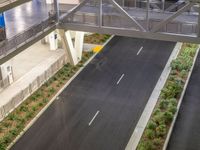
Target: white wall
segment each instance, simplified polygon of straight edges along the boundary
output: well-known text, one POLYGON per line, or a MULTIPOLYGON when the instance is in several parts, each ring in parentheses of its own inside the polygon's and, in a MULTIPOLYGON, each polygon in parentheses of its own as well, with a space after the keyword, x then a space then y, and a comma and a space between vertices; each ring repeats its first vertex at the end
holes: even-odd
POLYGON ((66 4, 79 4, 80 3, 79 0, 59 0, 59 3, 66 4))

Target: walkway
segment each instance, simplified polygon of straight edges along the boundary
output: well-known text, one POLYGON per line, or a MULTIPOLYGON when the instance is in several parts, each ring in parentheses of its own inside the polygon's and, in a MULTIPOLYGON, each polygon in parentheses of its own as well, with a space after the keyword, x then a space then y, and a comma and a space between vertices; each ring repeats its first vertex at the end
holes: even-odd
POLYGON ((1 101, 0 102, 0 119, 2 119, 2 116, 16 106, 28 96, 35 90, 46 80, 61 67, 62 67, 64 62, 65 62, 65 53, 63 49, 59 49, 55 51, 49 51, 49 46, 47 45, 43 45, 39 42, 38 42, 27 49, 10 60, 9 61, 13 67, 14 82, 9 86, 1 91, 0 92, 1 101))
POLYGON ((45 4, 45 0, 33 0, 30 2, 28 2, 12 9, 5 12, 6 33, 8 39, 15 35, 20 33, 33 26, 34 25, 39 23, 44 20, 48 18, 48 13, 49 9, 46 3, 45 4))

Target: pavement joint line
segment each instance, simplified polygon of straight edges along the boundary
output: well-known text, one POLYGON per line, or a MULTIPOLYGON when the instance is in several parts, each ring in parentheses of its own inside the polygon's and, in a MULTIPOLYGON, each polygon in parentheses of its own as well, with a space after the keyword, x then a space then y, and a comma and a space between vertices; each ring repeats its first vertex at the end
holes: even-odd
POLYGON ((117 83, 117 85, 118 85, 124 76, 124 74, 122 74, 117 83))
MULTIPOLYGON (((79 68, 79 69, 68 81, 57 93, 49 102, 35 117, 35 118, 32 119, 27 125, 11 143, 6 149, 6 150, 10 150, 13 145, 25 134, 28 130, 39 118, 48 108, 56 99, 56 97, 58 97, 64 90, 80 73, 93 59, 98 53, 97 53, 93 55, 90 59, 85 62, 83 66, 79 68)), ((112 35, 103 45, 103 47, 114 38, 114 35, 112 35)))
POLYGON ((98 110, 91 120, 88 125, 90 126, 93 122, 97 116, 100 112, 99 110, 98 110))
POLYGON ((151 96, 150 96, 144 109, 136 126, 129 140, 125 149, 126 150, 136 150, 137 147, 142 136, 146 126, 150 118, 155 106, 157 103, 158 98, 160 94, 161 90, 164 86, 169 74, 170 74, 171 69, 170 65, 172 60, 176 58, 178 55, 180 48, 181 50, 182 43, 178 42, 175 46, 169 57, 167 62, 156 84, 152 92, 151 96))
POLYGON ((143 49, 143 46, 141 46, 141 47, 137 53, 138 56, 143 49))

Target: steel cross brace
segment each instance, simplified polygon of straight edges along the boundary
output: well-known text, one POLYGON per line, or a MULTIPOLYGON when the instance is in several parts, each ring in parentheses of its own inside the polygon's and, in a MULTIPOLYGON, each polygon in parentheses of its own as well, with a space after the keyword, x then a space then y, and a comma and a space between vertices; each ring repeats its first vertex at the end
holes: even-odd
POLYGON ((133 24, 137 26, 141 31, 145 32, 146 30, 133 18, 120 6, 113 0, 109 0, 112 5, 113 3, 113 5, 120 13, 133 22, 133 24))
POLYGON ((151 32, 156 32, 168 23, 174 19, 182 13, 189 9, 190 7, 194 5, 194 3, 187 3, 184 7, 179 10, 163 21, 152 29, 151 32))

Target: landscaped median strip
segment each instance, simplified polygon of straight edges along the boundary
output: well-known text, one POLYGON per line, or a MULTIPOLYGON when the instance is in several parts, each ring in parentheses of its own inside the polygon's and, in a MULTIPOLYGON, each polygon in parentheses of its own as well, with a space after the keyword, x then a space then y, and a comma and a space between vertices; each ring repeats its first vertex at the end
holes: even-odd
MULTIPOLYGON (((93 52, 84 52, 81 60, 80 63, 75 66, 73 66, 69 64, 64 65, 57 73, 46 82, 35 92, 21 104, 12 112, 5 118, 0 122, 0 150, 2 150, 9 149, 24 133, 37 119, 48 107, 57 97, 68 85, 81 71, 95 56, 93 52)), ((106 34, 106 41, 103 46, 111 39, 113 38, 113 36, 108 39, 106 34)))
POLYGON ((161 92, 159 98, 152 114, 145 129, 138 145, 137 150, 160 150, 165 149, 171 133, 177 114, 177 109, 179 109, 185 90, 191 74, 197 55, 199 50, 197 45, 193 44, 183 44, 177 58, 171 62, 171 71, 167 80, 164 87, 161 92))

